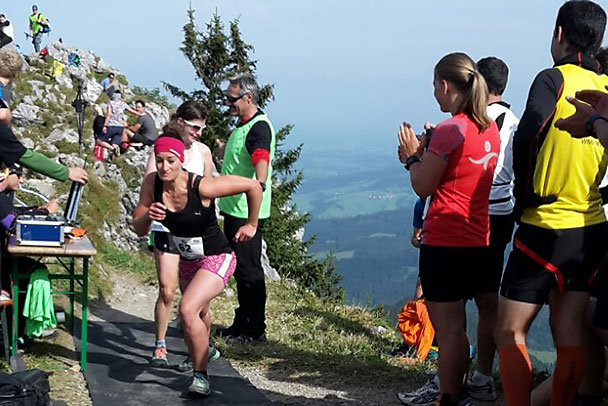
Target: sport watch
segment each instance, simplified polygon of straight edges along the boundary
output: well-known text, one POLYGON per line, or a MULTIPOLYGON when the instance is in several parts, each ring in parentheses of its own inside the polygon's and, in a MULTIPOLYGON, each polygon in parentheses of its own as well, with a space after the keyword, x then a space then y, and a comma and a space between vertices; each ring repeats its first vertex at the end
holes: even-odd
POLYGON ((417 163, 421 163, 422 161, 422 159, 417 155, 412 155, 406 159, 405 166, 404 164, 405 169, 409 171, 412 164, 417 163))
POLYGON ((602 120, 606 122, 608 122, 607 118, 599 114, 594 114, 587 122, 585 126, 585 134, 592 137, 597 139, 598 138, 594 127, 594 123, 598 120, 602 120))

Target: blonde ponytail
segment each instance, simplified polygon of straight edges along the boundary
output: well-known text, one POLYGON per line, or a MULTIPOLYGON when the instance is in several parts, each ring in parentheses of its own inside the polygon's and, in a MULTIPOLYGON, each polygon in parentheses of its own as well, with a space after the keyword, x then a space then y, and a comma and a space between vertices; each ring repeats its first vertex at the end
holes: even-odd
POLYGON ((450 82, 462 92, 462 96, 461 101, 457 109, 457 113, 465 113, 476 125, 481 133, 485 131, 489 128, 491 121, 487 114, 488 94, 488 88, 485 80, 478 70, 473 60, 464 53, 452 53, 443 57, 438 63, 435 68, 435 74, 436 78, 450 82))

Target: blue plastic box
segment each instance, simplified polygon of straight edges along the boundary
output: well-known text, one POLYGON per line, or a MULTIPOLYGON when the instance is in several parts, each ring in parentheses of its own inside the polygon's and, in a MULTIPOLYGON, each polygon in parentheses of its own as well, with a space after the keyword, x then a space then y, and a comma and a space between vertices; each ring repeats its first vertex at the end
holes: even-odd
POLYGON ((16 222, 16 241, 18 245, 39 246, 61 246, 64 242, 64 221, 56 218, 50 218, 47 216, 18 216, 16 222))

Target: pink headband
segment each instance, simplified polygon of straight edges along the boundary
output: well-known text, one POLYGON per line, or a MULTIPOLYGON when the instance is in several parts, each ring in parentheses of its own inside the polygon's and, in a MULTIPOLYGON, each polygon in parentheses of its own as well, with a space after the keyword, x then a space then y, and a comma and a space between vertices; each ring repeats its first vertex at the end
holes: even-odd
POLYGON ((155 142, 154 151, 157 156, 159 153, 168 152, 173 154, 179 158, 182 163, 184 162, 184 145, 182 141, 178 139, 171 137, 159 137, 155 142))

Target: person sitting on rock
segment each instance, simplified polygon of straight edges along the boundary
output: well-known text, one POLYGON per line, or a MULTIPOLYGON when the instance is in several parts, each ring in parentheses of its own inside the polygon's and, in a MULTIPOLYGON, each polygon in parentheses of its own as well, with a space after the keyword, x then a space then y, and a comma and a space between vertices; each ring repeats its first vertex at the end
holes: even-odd
POLYGON ((115 78, 115 74, 111 72, 110 72, 100 83, 103 88, 103 92, 107 94, 110 99, 111 100, 112 100, 112 96, 115 91, 117 90, 115 84, 116 79, 115 78))
POLYGON ((106 155, 105 150, 108 154, 114 151, 113 146, 109 143, 102 140, 105 139, 105 135, 103 132, 105 122, 105 118, 102 110, 100 106, 96 105, 94 109, 96 113, 96 115, 93 121, 93 134, 95 142, 94 151, 94 156, 99 160, 103 161, 106 155))
POLYGON ((158 135, 155 122, 153 118, 146 110, 144 101, 140 100, 136 100, 135 105, 135 109, 139 114, 137 122, 135 125, 125 127, 122 138, 121 148, 121 152, 125 152, 132 143, 140 143, 147 146, 153 145, 158 135))
POLYGON ((103 134, 99 139, 104 142, 111 144, 112 148, 117 155, 120 154, 120 144, 124 128, 126 123, 125 110, 139 116, 141 114, 127 105, 122 99, 122 95, 120 91, 115 91, 112 95, 112 100, 108 105, 104 126, 102 130, 103 134))

